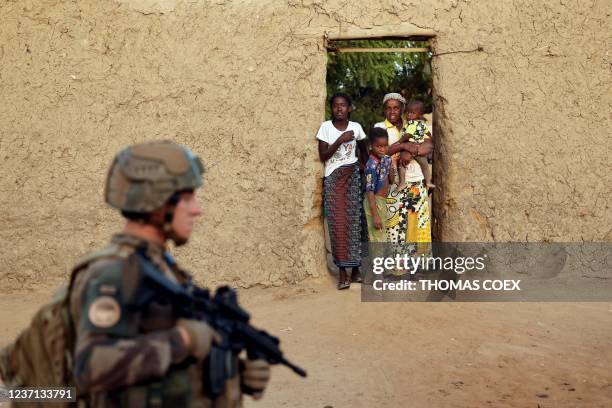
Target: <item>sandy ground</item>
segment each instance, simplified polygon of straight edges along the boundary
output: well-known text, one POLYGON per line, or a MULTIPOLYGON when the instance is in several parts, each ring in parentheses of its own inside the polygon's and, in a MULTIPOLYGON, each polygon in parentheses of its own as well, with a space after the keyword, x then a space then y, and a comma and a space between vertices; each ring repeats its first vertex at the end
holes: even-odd
MULTIPOLYGON (((259 402, 247 401, 247 407, 597 407, 612 407, 612 303, 361 303, 359 285, 353 285, 349 291, 337 292, 329 278, 287 288, 253 289, 241 291, 241 303, 254 314, 254 324, 280 337, 287 357, 308 370, 308 379, 300 379, 285 367, 273 367, 273 378, 264 399, 259 402)), ((38 306, 48 299, 52 289, 33 292, 6 294, 0 299, 0 344, 5 344, 25 325, 38 306)))

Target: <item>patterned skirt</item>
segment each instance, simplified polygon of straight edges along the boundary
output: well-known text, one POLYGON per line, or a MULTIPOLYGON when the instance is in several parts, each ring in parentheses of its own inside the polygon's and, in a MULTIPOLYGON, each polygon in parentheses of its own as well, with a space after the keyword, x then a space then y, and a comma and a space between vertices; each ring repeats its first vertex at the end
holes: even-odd
POLYGON ((361 220, 360 179, 358 163, 340 167, 324 179, 324 209, 327 220, 334 263, 341 268, 361 266, 361 220))
POLYGON ((427 190, 422 181, 407 183, 407 187, 400 191, 393 190, 388 196, 387 201, 388 214, 387 217, 387 234, 388 242, 392 245, 395 252, 401 254, 407 254, 413 256, 422 254, 426 256, 431 254, 431 236, 430 213, 427 190))

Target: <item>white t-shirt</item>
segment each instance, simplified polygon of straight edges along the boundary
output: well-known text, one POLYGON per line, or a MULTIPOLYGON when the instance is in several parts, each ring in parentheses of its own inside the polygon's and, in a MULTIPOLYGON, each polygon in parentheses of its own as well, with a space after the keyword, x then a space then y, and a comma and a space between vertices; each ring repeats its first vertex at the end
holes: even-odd
MULTIPOLYGON (((424 178, 422 171, 418 163, 413 158, 406 167, 406 182, 417 182, 423 180, 424 178)), ((374 127, 382 128, 387 130, 389 138, 389 146, 396 142, 400 140, 400 133, 397 128, 387 121, 383 121, 375 124, 374 127)), ((396 179, 396 183, 400 182, 396 179)))
POLYGON ((333 144, 344 132, 352 130, 354 133, 354 139, 350 142, 341 144, 331 158, 325 162, 325 177, 329 176, 336 169, 344 165, 355 163, 357 160, 356 149, 357 151, 357 145, 356 140, 362 140, 366 138, 366 135, 359 123, 355 122, 349 121, 346 130, 342 131, 335 128, 331 120, 322 123, 316 136, 316 138, 327 143, 329 145, 333 144))

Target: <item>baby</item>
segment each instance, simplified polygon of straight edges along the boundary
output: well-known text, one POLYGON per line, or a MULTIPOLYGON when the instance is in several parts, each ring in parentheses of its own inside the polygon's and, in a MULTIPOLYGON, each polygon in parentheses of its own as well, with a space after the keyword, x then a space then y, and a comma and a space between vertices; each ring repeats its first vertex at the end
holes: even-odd
MULTIPOLYGON (((424 106, 421 101, 413 100, 409 102, 407 109, 407 121, 402 130, 403 135, 400 141, 402 143, 407 142, 411 142, 419 144, 423 143, 425 139, 431 138, 432 136, 425 122, 423 115, 424 106)), ((427 188, 436 188, 432 182, 430 169, 426 156, 415 156, 414 158, 421 168, 427 188)), ((399 191, 406 187, 406 173, 407 163, 399 162, 399 183, 396 190, 399 191)))

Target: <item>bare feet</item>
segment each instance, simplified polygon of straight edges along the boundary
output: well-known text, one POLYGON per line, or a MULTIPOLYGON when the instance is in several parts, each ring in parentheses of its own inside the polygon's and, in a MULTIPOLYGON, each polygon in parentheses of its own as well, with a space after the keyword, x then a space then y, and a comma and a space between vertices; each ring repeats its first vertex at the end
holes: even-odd
POLYGON ((401 183, 397 185, 396 191, 400 191, 404 189, 407 185, 405 183, 401 183))
POLYGON ((436 185, 431 182, 432 181, 428 181, 425 183, 428 189, 432 189, 436 188, 436 185))
POLYGON ((339 271, 339 275, 338 286, 337 285, 338 290, 348 289, 350 286, 350 279, 349 279, 345 269, 340 267, 339 271))

